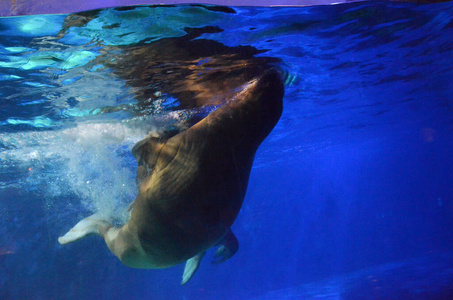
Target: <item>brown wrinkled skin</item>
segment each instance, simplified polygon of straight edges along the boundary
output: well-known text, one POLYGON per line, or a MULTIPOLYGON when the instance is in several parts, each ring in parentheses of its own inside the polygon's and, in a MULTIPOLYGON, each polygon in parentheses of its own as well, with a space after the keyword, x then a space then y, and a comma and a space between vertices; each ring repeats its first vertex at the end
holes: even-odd
POLYGON ((154 170, 141 184, 139 194, 135 201, 130 221, 125 227, 136 237, 154 267, 166 267, 178 264, 211 247, 221 238, 233 223, 239 212, 246 192, 250 172, 256 150, 278 121, 282 112, 283 84, 277 71, 271 70, 262 77, 250 84, 232 100, 186 131, 171 138, 163 145, 149 139, 137 152, 144 153, 144 157, 139 157, 139 162, 146 164, 154 170))
MULTIPOLYGON (((117 46, 103 45, 99 55, 91 64, 105 66, 118 78, 124 81, 134 95, 137 104, 130 112, 137 115, 148 114, 162 95, 177 99, 178 105, 175 109, 201 109, 215 105, 220 107, 199 122, 198 115, 187 121, 192 127, 178 134, 173 131, 168 135, 143 140, 134 147, 133 152, 138 161, 137 180, 140 186, 138 195, 134 202, 130 220, 124 227, 117 228, 105 222, 88 218, 81 224, 91 224, 105 240, 110 250, 126 265, 137 268, 165 268, 181 263, 205 251, 219 242, 229 232, 229 239, 236 240, 230 229, 241 208, 256 150, 277 123, 282 113, 283 83, 280 75, 272 66, 281 60, 271 57, 255 56, 266 52, 250 46, 229 47, 213 40, 203 39, 203 34, 221 32, 222 28, 206 26, 201 28, 184 28, 186 34, 180 37, 166 38, 150 41, 142 41, 132 45, 117 46)), ((82 27, 99 15, 99 10, 68 15, 63 27, 57 37, 61 38, 73 27, 82 27)), ((125 109, 121 106, 103 108, 104 113, 113 112, 125 109)), ((62 237, 62 243, 72 242, 76 238, 62 237)), ((224 13, 232 13, 226 9, 224 13)))

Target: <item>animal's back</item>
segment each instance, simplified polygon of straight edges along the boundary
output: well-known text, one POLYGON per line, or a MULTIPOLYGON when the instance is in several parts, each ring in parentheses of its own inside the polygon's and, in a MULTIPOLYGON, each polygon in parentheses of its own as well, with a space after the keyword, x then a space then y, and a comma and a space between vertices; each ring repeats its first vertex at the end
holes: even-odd
POLYGON ((161 261, 179 263, 212 246, 222 237, 237 217, 246 192, 249 176, 255 153, 259 145, 278 121, 282 110, 283 85, 279 76, 275 71, 271 71, 246 87, 227 104, 211 114, 188 130, 171 138, 154 153, 156 163, 151 174, 141 185, 139 195, 136 200, 130 222, 135 224, 142 247, 159 256, 161 261))

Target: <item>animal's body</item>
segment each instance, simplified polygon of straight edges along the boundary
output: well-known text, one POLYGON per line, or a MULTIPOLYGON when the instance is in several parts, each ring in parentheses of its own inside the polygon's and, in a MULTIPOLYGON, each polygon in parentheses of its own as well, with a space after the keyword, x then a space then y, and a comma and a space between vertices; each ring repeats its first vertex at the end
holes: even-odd
POLYGON ((277 123, 282 113, 283 83, 277 71, 270 70, 248 83, 224 105, 187 130, 174 136, 163 142, 156 138, 150 137, 138 143, 132 150, 139 164, 137 175, 140 183, 139 193, 133 204, 130 220, 121 228, 114 227, 96 214, 81 221, 63 237, 59 238, 59 243, 66 244, 93 233, 103 236, 110 250, 126 265, 137 268, 166 268, 187 261, 183 277, 183 283, 187 282, 194 274, 206 250, 216 245, 220 247, 216 254, 220 261, 226 260, 237 251, 238 243, 230 229, 239 212, 246 193, 248 181, 256 150, 277 123))

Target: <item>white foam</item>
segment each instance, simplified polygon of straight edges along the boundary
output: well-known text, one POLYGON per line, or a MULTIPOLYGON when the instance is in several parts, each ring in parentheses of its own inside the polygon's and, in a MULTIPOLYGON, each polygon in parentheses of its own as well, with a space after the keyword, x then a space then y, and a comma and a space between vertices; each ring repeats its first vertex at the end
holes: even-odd
MULTIPOLYGON (((120 122, 116 121, 92 123, 80 123, 73 127, 60 130, 44 131, 31 131, 0 135, 0 142, 7 150, 0 149, 0 173, 8 166, 14 166, 29 173, 20 180, 20 185, 28 189, 34 187, 45 192, 50 202, 57 198, 71 197, 78 196, 83 206, 93 212, 99 212, 125 222, 128 216, 126 209, 130 202, 134 200, 137 190, 135 179, 136 164, 131 154, 131 149, 136 142, 144 138, 149 131, 156 130, 156 126, 161 127, 171 126, 180 121, 176 114, 158 118, 154 117, 143 117, 120 122)), ((51 207, 52 203, 46 204, 51 207)))

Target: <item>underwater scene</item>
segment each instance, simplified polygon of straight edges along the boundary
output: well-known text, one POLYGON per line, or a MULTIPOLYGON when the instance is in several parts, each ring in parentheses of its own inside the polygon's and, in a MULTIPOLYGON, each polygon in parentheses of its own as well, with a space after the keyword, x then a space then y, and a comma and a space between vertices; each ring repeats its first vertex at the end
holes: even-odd
POLYGON ((335 5, 303 7, 232 7, 201 5, 174 5, 117 7, 70 14, 0 17, 0 299, 453 299, 453 2, 430 4, 382 2, 359 2, 335 5), (176 235, 176 230, 192 234, 189 239, 176 235), (164 220, 162 227, 149 225, 156 220, 164 220), (169 252, 179 257, 168 263, 169 252))

